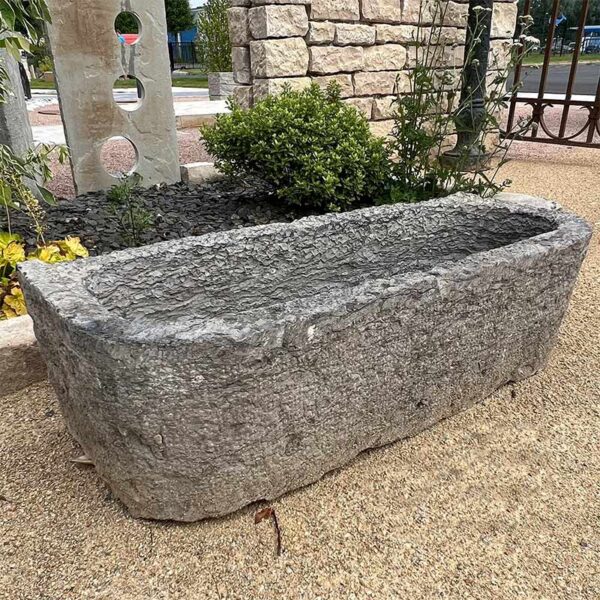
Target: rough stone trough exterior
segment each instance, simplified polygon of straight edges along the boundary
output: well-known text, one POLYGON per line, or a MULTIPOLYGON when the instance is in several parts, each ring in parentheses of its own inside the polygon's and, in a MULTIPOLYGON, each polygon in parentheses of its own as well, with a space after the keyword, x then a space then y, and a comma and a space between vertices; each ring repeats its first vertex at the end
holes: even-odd
MULTIPOLYGON (((315 82, 325 87, 332 79, 338 82, 345 100, 365 113, 375 132, 384 135, 391 130, 391 102, 395 93, 409 93, 408 71, 419 62, 423 63, 416 50, 417 42, 440 47, 435 63, 441 69, 459 70, 463 63, 469 0, 443 2, 439 0, 233 0, 229 15, 230 36, 233 46, 234 79, 239 84, 234 93, 242 105, 248 106, 267 95, 280 93, 286 83, 293 89, 301 89, 315 82)), ((516 1, 495 1, 492 23, 491 68, 501 67, 506 58, 505 43, 513 38, 517 15, 516 1)))
POLYGON ((69 428, 106 482, 136 517, 189 521, 226 514, 256 500, 268 500, 319 479, 325 473, 345 464, 362 451, 414 434, 490 395, 499 386, 528 377, 544 367, 553 345, 590 238, 591 228, 580 218, 543 203, 531 204, 461 195, 423 203, 372 208, 190 238, 58 265, 29 262, 19 270, 36 335, 69 428))

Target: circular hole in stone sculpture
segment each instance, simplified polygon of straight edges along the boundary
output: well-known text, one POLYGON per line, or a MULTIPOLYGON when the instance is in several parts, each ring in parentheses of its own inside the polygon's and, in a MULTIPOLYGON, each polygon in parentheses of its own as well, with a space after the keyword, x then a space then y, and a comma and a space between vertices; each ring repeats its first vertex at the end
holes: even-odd
POLYGON ((118 106, 125 111, 134 111, 139 109, 142 105, 145 95, 145 89, 140 80, 135 77, 126 78, 122 77, 115 81, 113 88, 113 97, 118 106))
POLYGON ((128 138, 121 136, 115 136, 106 140, 103 145, 101 150, 100 157, 101 164, 108 173, 115 177, 119 177, 133 173, 138 163, 138 153, 136 147, 128 138))
POLYGON ((123 11, 115 18, 115 30, 118 41, 122 46, 131 46, 137 43, 141 36, 141 23, 137 15, 131 12, 123 11))

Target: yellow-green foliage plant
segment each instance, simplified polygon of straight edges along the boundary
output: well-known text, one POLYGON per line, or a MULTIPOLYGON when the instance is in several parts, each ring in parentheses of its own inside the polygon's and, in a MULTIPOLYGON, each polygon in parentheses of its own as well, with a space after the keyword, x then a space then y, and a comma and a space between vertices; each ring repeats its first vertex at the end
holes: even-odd
POLYGON ((48 243, 38 246, 35 250, 28 252, 20 235, 6 232, 0 232, 0 321, 24 315, 27 313, 23 294, 16 277, 17 265, 27 260, 38 260, 50 264, 69 261, 89 256, 88 252, 78 237, 69 237, 65 239, 48 243))
MULTIPOLYGON (((52 204, 55 200, 50 192, 36 182, 49 180, 51 176, 49 161, 50 153, 57 151, 59 162, 65 162, 67 155, 66 148, 42 145, 27 152, 22 156, 16 155, 11 148, 0 144, 0 208, 4 208, 8 231, 0 231, 0 321, 26 314, 25 301, 16 276, 18 264, 27 260, 40 260, 47 263, 54 263, 73 260, 79 257, 85 257, 89 255, 78 237, 47 243, 45 239, 45 214, 37 196, 52 204), (21 236, 11 231, 11 214, 14 210, 26 214, 37 240, 37 248, 28 250, 21 236)), ((20 60, 20 51, 30 51, 33 45, 39 43, 44 22, 49 22, 50 18, 45 0, 31 0, 27 3, 17 0, 0 0, 0 47, 16 60, 20 60)), ((11 94, 6 68, 0 58, 0 103, 6 102, 11 94)))

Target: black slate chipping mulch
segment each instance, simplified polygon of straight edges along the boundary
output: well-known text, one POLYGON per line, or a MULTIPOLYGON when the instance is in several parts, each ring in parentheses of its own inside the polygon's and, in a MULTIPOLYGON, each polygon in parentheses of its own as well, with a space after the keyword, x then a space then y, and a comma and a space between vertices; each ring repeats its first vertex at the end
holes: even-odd
MULTIPOLYGON (((303 215, 295 213, 274 200, 266 188, 258 183, 250 185, 228 179, 210 184, 197 185, 180 183, 137 191, 141 206, 153 215, 154 223, 141 236, 142 245, 189 236, 203 235, 207 233, 276 222, 289 222, 303 215)), ((63 239, 68 236, 78 236, 92 256, 130 247, 115 223, 114 214, 105 192, 97 192, 80 196, 73 200, 60 199, 56 206, 44 206, 47 216, 46 241, 63 239)), ((35 247, 35 237, 29 229, 29 221, 21 213, 12 216, 12 231, 22 235, 29 246, 35 247)), ((5 218, 0 214, 0 231, 6 229, 5 218)))

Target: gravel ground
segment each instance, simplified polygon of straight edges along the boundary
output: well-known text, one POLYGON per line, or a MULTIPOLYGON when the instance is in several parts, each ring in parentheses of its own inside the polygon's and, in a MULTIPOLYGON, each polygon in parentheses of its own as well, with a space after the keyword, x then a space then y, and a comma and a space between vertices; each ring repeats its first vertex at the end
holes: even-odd
MULTIPOLYGON (((177 130, 180 164, 197 162, 213 161, 204 148, 197 128, 177 130)), ((127 170, 127 166, 132 164, 133 158, 132 146, 127 142, 122 140, 109 142, 104 146, 102 155, 105 160, 105 166, 109 172, 117 173, 127 170)), ((47 186, 56 196, 64 198, 75 198, 75 192, 71 170, 69 165, 59 165, 57 159, 50 164, 55 177, 47 186)))
MULTIPOLYGON (((600 157, 600 150, 589 151, 589 149, 542 143, 523 143, 515 142, 511 151, 510 156, 515 159, 526 157, 531 154, 538 160, 554 160, 558 162, 572 161, 571 155, 575 153, 581 157, 584 163, 591 161, 597 161, 600 157)), ((570 136, 582 130, 588 121, 588 110, 572 106, 569 111, 565 135, 570 136)), ((563 113, 563 106, 546 107, 544 114, 544 121, 548 130, 554 134, 558 134, 563 113)), ((530 118, 532 107, 528 105, 517 105, 516 117, 530 118)), ((538 138, 549 138, 540 126, 538 130, 538 138)), ((587 129, 585 135, 576 136, 577 141, 586 141, 587 129)), ((600 134, 596 133, 594 143, 600 143, 600 134)))
POLYGON ((278 559, 274 553, 274 532, 269 521, 254 525, 255 505, 223 519, 185 525, 132 520, 99 480, 93 469, 68 462, 81 453, 66 431, 53 394, 45 383, 0 400, 0 596, 1 600, 162 599, 390 599, 460 599, 597 600, 600 596, 599 478, 600 474, 600 248, 598 243, 600 171, 591 158, 589 166, 521 160, 506 165, 503 175, 514 180, 513 190, 557 199, 595 224, 596 232, 555 351, 548 370, 526 381, 501 390, 476 407, 413 438, 362 455, 349 466, 273 503, 281 528, 284 553, 278 559))

